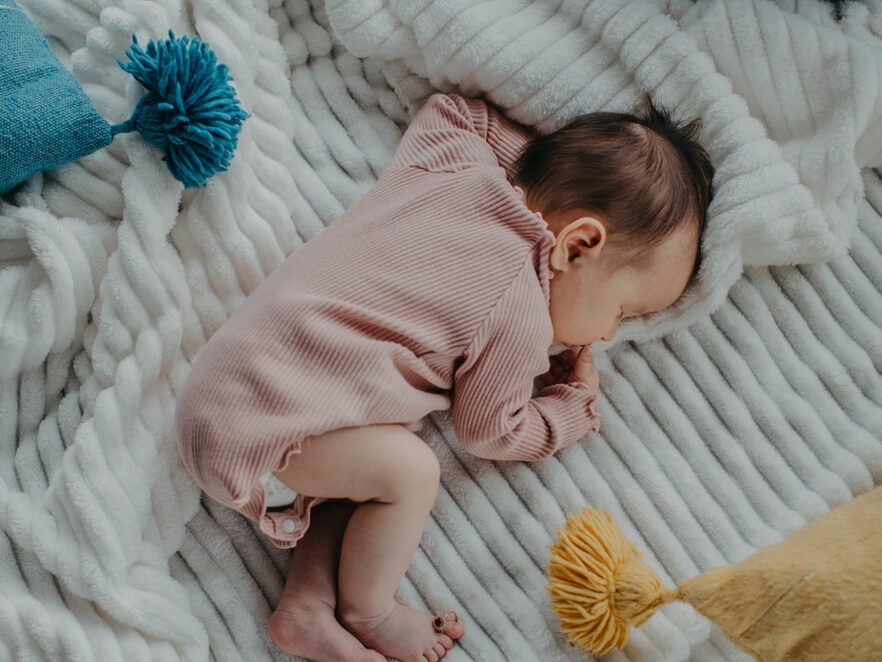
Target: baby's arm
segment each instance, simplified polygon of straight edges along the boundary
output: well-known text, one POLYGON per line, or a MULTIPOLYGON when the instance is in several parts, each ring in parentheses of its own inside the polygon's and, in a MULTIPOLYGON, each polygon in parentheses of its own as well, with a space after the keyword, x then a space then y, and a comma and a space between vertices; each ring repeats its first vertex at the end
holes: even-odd
POLYGON ((398 146, 391 165, 416 167, 432 171, 443 171, 480 164, 502 167, 510 180, 512 165, 522 147, 532 136, 529 129, 513 121, 482 100, 467 98, 454 94, 434 93, 416 113, 398 146))
POLYGON ((455 371, 452 415, 454 430, 465 449, 479 457, 504 460, 539 460, 577 441, 589 431, 599 430, 599 417, 594 410, 595 392, 588 384, 577 381, 548 385, 532 397, 534 379, 549 369, 548 351, 552 338, 544 296, 536 283, 533 265, 529 262, 494 308, 465 353, 464 361, 455 371))

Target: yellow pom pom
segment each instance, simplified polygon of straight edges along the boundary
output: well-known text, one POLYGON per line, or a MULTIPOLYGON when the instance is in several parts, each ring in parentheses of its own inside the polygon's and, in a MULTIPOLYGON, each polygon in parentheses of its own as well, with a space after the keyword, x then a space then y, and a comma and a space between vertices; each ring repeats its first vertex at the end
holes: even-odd
POLYGON ((647 620, 659 606, 678 598, 679 592, 664 590, 657 575, 642 563, 639 551, 625 539, 616 526, 610 514, 588 507, 581 512, 570 516, 551 549, 549 572, 552 607, 560 619, 562 628, 570 641, 594 654, 601 655, 626 645, 629 625, 638 626, 647 620))

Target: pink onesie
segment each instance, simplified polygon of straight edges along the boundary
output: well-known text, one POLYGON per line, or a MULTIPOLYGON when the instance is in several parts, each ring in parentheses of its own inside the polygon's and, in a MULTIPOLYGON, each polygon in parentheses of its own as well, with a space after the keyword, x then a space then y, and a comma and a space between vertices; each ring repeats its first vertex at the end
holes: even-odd
POLYGON ((178 398, 175 421, 183 465, 209 496, 253 519, 277 547, 292 548, 308 527, 310 509, 323 500, 300 494, 289 507, 267 510, 265 486, 260 477, 284 467, 303 439, 339 428, 385 423, 412 424, 431 412, 450 408, 455 435, 466 450, 480 457, 505 460, 538 460, 598 429, 592 389, 582 382, 552 384, 534 394, 534 378, 548 371, 553 332, 549 311, 549 253, 555 238, 540 215, 530 211, 509 182, 513 161, 531 133, 480 100, 437 93, 416 113, 389 165, 372 189, 343 215, 289 256, 242 304, 202 348, 178 398))

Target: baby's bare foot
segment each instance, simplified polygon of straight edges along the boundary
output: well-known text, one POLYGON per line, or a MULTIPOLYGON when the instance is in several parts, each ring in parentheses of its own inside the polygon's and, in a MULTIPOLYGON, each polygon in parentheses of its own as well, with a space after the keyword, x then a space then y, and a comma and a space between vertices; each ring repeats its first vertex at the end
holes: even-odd
POLYGON ((386 658, 378 652, 367 649, 337 621, 332 607, 323 601, 305 596, 283 596, 276 610, 269 619, 268 630, 271 638, 276 645, 288 654, 305 658, 314 662, 386 662, 386 658))
POLYGON ((448 622, 441 633, 435 632, 432 625, 433 617, 425 612, 420 612, 396 602, 386 614, 373 617, 363 617, 356 614, 342 614, 341 622, 365 645, 389 657, 405 662, 437 662, 453 645, 453 641, 463 635, 462 624, 456 621, 448 622))

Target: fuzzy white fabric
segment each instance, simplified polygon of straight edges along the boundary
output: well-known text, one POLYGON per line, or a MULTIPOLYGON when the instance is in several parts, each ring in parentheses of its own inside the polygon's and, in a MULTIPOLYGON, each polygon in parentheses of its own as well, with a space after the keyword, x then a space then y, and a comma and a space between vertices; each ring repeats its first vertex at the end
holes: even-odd
POLYGON ((882 157, 882 101, 878 93, 880 45, 873 30, 879 27, 877 13, 851 6, 845 31, 831 19, 832 7, 803 2, 797 15, 766 0, 730 2, 578 0, 560 2, 421 0, 415 2, 328 0, 328 13, 334 30, 351 53, 402 64, 428 79, 436 88, 486 96, 518 121, 548 133, 587 110, 628 111, 641 106, 647 93, 682 119, 701 117, 705 129, 701 137, 717 170, 715 198, 709 210, 710 225, 703 242, 704 261, 699 288, 664 314, 623 327, 615 342, 658 336, 699 319, 716 309, 745 266, 816 262, 845 254, 862 190, 859 168, 878 166, 882 157))
MULTIPOLYGON (((384 169, 413 109, 435 88, 485 94, 517 119, 548 131, 580 111, 627 108, 646 91, 681 117, 701 115, 717 178, 700 287, 684 305, 650 323, 627 325, 599 360, 604 430, 541 464, 491 463, 468 457, 457 446, 446 413, 432 415, 421 432, 443 462, 443 484, 421 547, 400 591, 413 606, 458 610, 469 632, 448 660, 578 660, 586 657, 566 644, 547 605, 544 569, 548 545, 568 513, 590 503, 609 510, 669 584, 719 564, 735 562, 882 481, 882 185, 870 167, 879 166, 882 5, 841 3, 836 21, 833 6, 817 2, 494 1, 490 2, 327 0, 327 7, 302 0, 20 0, 108 121, 127 118, 141 90, 116 64, 137 31, 140 43, 174 32, 200 35, 230 67, 240 100, 249 113, 232 167, 198 193, 182 192, 155 151, 134 135, 118 136, 109 148, 29 181, 0 207, 0 660, 258 660, 286 658, 267 641, 265 623, 283 587, 287 555, 269 545, 243 518, 200 497, 178 462, 171 436, 175 396, 202 344, 280 262, 362 196, 384 169)), ((634 634, 628 647, 609 660, 744 660, 711 625, 686 605, 670 605, 634 634)))

